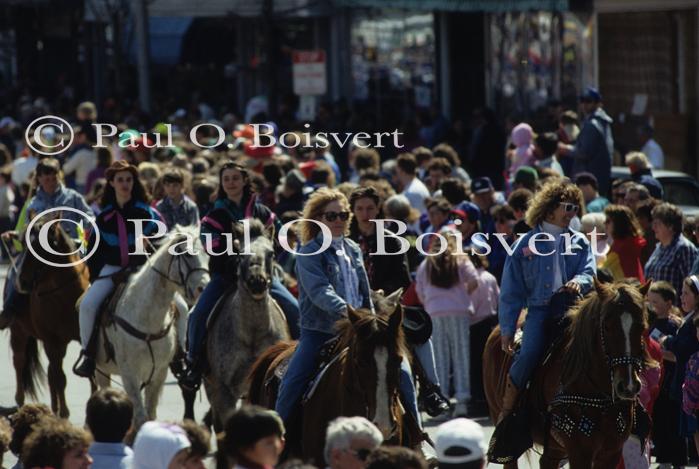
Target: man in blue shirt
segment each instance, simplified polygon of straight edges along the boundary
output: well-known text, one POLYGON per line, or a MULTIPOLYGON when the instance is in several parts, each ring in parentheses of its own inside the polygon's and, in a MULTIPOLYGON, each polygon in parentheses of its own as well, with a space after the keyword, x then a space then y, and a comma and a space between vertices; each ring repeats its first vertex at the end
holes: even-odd
POLYGON ((124 437, 131 427, 133 412, 133 406, 127 394, 121 390, 110 388, 103 388, 93 394, 87 402, 86 411, 86 423, 93 436, 94 440, 89 449, 89 453, 93 460, 93 469, 128 469, 132 468, 133 451, 123 443, 124 437))

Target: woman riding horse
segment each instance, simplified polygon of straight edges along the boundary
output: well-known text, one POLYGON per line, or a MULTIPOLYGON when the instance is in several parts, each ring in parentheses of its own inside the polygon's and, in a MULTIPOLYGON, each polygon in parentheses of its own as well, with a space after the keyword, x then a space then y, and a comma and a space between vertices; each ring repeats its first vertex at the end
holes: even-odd
MULTIPOLYGON (((316 367, 316 363, 321 347, 335 336, 334 324, 347 315, 348 305, 354 308, 372 309, 369 285, 359 245, 344 236, 348 233, 351 214, 348 201, 340 191, 322 188, 309 197, 304 210, 301 234, 303 245, 299 251, 296 266, 299 289, 299 302, 301 310, 301 332, 299 342, 280 385, 275 408, 284 421, 288 422, 316 367)), ((415 391, 408 362, 404 360, 401 367, 400 386, 404 404, 418 423, 420 421, 415 391)))
MULTIPOLYGON (((114 162, 106 171, 105 176, 108 182, 101 203, 104 208, 97 217, 96 224, 100 237, 100 241, 96 251, 90 260, 91 272, 97 272, 96 265, 102 265, 97 278, 91 285, 81 301, 79 309, 80 337, 82 348, 81 361, 73 370, 79 376, 91 378, 95 369, 95 358, 88 346, 92 337, 96 318, 101 305, 114 288, 115 284, 112 277, 117 273, 129 268, 134 269, 146 262, 148 256, 133 254, 136 243, 134 222, 129 224, 129 220, 149 220, 143 227, 143 235, 149 235, 158 229, 155 221, 162 221, 157 212, 148 205, 148 194, 138 178, 138 168, 122 160, 114 162)), ((96 241, 96 233, 92 232, 89 238, 88 253, 96 241)))
MULTIPOLYGON (((63 185, 63 179, 58 160, 54 158, 45 158, 38 162, 35 170, 34 185, 36 192, 26 205, 26 213, 31 217, 53 208, 66 207, 79 210, 84 213, 86 217, 92 217, 93 213, 81 195, 73 189, 67 188, 63 185)), ((28 297, 17 292, 14 283, 14 269, 12 269, 7 279, 7 291, 3 310, 0 316, 0 330, 9 326, 22 308, 22 304, 28 297)), ((60 224, 65 232, 73 239, 78 239, 77 225, 86 218, 74 212, 66 211, 60 215, 64 221, 60 224)), ((25 216, 14 230, 1 234, 5 241, 17 236, 17 233, 23 231, 26 221, 25 216)))
MULTIPOLYGON (((218 254, 226 249, 220 245, 226 240, 224 235, 233 233, 233 224, 244 219, 256 218, 266 225, 274 224, 276 232, 282 226, 271 210, 257 200, 257 195, 252 193, 248 170, 239 164, 231 161, 222 165, 219 171, 219 186, 214 208, 202 219, 201 230, 202 241, 206 249, 211 249, 209 268, 212 279, 203 292, 188 318, 188 339, 187 370, 179 382, 186 388, 197 389, 201 381, 201 365, 200 360, 206 329, 206 324, 210 314, 216 304, 228 287, 236 284, 230 279, 237 273, 227 272, 228 256, 218 254)), ((284 286, 278 278, 273 277, 269 294, 280 306, 286 317, 292 338, 297 338, 299 334, 298 323, 299 311, 298 302, 284 286)))
POLYGON ((513 353, 513 340, 521 310, 528 307, 520 352, 515 356, 509 372, 501 413, 498 422, 513 411, 518 401, 520 391, 524 389, 552 339, 547 331, 553 321, 557 321, 564 311, 552 311, 550 300, 556 292, 563 291, 576 295, 586 293, 592 286, 595 273, 595 264, 589 243, 584 235, 569 228, 570 222, 584 205, 581 191, 574 184, 554 182, 546 185, 534 198, 526 215, 527 225, 534 227, 515 244, 513 254, 506 259, 501 285, 499 319, 502 349, 507 353, 513 353))

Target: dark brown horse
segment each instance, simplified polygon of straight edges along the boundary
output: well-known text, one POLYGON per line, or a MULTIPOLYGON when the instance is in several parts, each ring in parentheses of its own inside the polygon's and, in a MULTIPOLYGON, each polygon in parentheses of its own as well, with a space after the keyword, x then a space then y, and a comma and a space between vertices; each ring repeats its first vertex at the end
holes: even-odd
MULTIPOLYGON (((401 326, 403 309, 398 305, 392 313, 375 315, 366 310, 348 308, 348 318, 338 321, 339 342, 335 350, 341 351, 328 367, 312 395, 302 407, 301 452, 298 456, 314 459, 316 465, 324 464, 323 457, 324 434, 329 422, 339 416, 363 416, 374 422, 384 435, 387 441, 412 447, 419 443, 414 427, 410 425, 398 400, 398 390, 401 362, 407 351, 401 326)), ((273 408, 276 398, 276 386, 269 385, 277 367, 292 354, 296 346, 296 342, 281 342, 265 351, 253 365, 249 378, 249 400, 253 403, 273 408)), ((297 442, 289 441, 292 446, 297 442)))
MULTIPOLYGON (((631 430, 636 410, 637 397, 641 388, 639 373, 644 366, 654 366, 644 347, 643 331, 647 328, 647 316, 643 299, 648 285, 639 288, 626 284, 603 285, 596 283, 593 291, 569 311, 570 324, 561 345, 554 351, 551 359, 535 373, 524 402, 531 417, 530 429, 534 442, 545 446, 539 467, 546 468, 558 468, 561 459, 569 458, 571 469, 588 468, 614 468, 621 457, 622 447, 631 430)), ((511 358, 501 350, 500 331, 498 326, 490 336, 484 351, 484 385, 492 419, 496 419, 500 411, 511 358)), ((515 461, 504 467, 518 467, 515 461)))
MULTIPOLYGON (((10 329, 12 352, 17 384, 15 399, 19 406, 24 405, 25 393, 35 399, 42 371, 39 359, 37 339, 42 342, 48 359, 48 379, 52 411, 66 419, 69 413, 65 397, 66 379, 62 365, 70 340, 79 340, 78 315, 75 308, 76 301, 89 286, 89 272, 86 262, 69 267, 53 267, 39 260, 25 248, 25 252, 20 257, 17 265, 18 273, 15 281, 18 291, 29 294, 28 310, 22 311, 10 329)), ((61 253, 75 252, 75 245, 57 222, 46 231, 48 243, 54 251, 61 253)), ((69 256, 57 256, 46 251, 40 244, 37 236, 43 225, 37 222, 29 235, 33 248, 43 259, 62 264, 78 261, 77 254, 69 256)))

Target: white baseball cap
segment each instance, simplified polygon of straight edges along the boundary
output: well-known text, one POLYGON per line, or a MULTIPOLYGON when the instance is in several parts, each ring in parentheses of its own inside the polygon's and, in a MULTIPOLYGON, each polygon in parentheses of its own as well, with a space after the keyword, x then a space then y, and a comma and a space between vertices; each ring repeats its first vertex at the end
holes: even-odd
POLYGON ((435 446, 438 462, 446 464, 461 464, 479 460, 485 458, 486 448, 485 436, 481 425, 474 421, 466 418, 457 418, 444 423, 439 426, 436 433, 435 442, 435 446))

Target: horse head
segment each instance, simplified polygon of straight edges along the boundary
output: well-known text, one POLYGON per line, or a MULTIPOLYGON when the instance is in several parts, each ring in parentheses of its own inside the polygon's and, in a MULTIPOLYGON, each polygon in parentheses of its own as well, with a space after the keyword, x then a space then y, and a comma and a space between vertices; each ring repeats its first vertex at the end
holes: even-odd
POLYGON ((653 363, 645 349, 644 332, 648 327, 645 303, 643 299, 650 283, 639 287, 626 283, 606 284, 595 282, 595 291, 571 311, 571 337, 568 347, 567 361, 564 365, 562 380, 569 383, 589 372, 594 357, 602 356, 605 366, 601 368, 608 370, 609 375, 599 378, 610 381, 612 397, 624 400, 633 400, 639 395, 641 388, 640 374, 643 368, 653 363))
POLYGON ((348 307, 348 318, 338 324, 340 332, 340 347, 348 349, 347 358, 346 387, 361 408, 365 409, 365 417, 374 422, 387 440, 397 425, 399 412, 398 393, 402 361, 406 354, 406 347, 401 325, 403 313, 401 305, 397 305, 392 312, 375 314, 368 310, 348 307))
POLYGON ((250 237, 251 241, 239 259, 238 272, 238 279, 240 287, 246 291, 254 299, 259 301, 267 296, 271 285, 273 273, 274 253, 272 241, 274 234, 273 227, 269 227, 265 228, 262 223, 256 220, 250 220, 250 237))
POLYGON ((16 261, 17 274, 15 278, 15 284, 17 291, 23 294, 29 293, 38 280, 40 275, 50 263, 59 264, 65 264, 76 260, 77 252, 73 241, 63 229, 60 223, 54 221, 55 217, 36 222, 29 231, 24 234, 22 241, 24 249, 16 261))
POLYGON ((185 297, 188 302, 194 303, 209 282, 208 260, 198 235, 196 227, 184 227, 177 224, 170 235, 170 239, 164 248, 172 256, 165 276, 182 289, 185 297))

